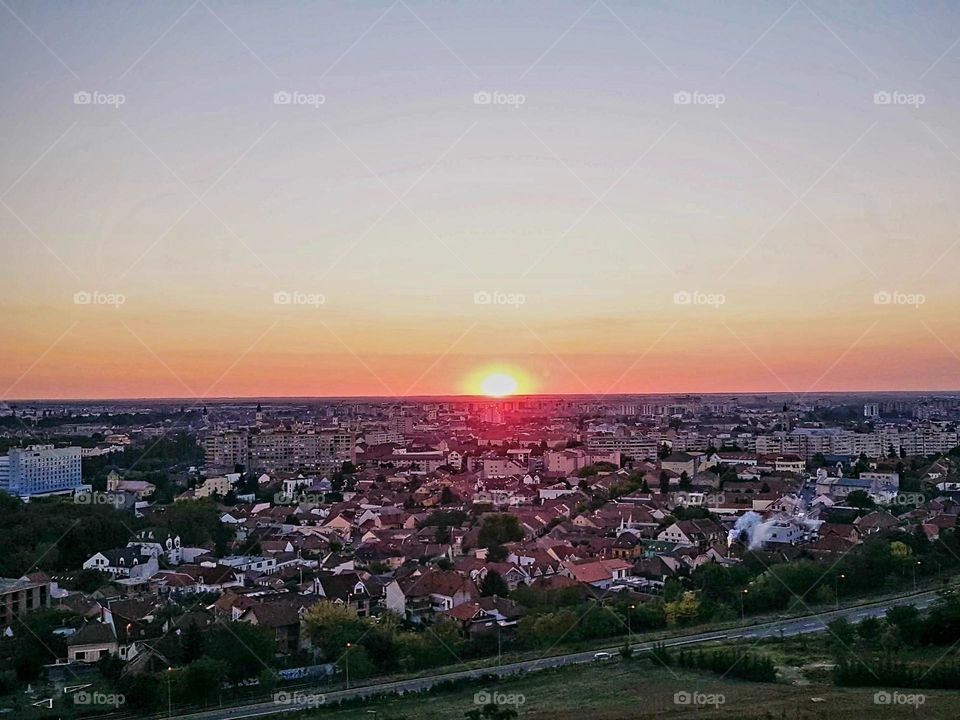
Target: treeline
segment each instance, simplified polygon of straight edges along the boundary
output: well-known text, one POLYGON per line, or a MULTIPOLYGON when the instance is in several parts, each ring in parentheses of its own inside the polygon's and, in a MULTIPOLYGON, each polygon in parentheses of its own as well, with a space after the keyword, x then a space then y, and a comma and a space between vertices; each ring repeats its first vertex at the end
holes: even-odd
POLYGON ((701 602, 701 620, 716 618, 717 605, 726 608, 728 617, 742 614, 760 613, 829 603, 845 599, 901 589, 933 577, 945 578, 960 565, 960 539, 954 530, 947 528, 936 542, 929 542, 922 532, 912 533, 896 530, 878 534, 867 539, 856 549, 835 562, 815 559, 802 554, 786 563, 773 554, 747 553, 740 564, 726 567, 715 563, 705 564, 678 582, 669 582, 664 595, 667 600, 677 598, 685 587, 694 589, 701 602))
POLYGON ((35 499, 29 503, 22 503, 19 499, 0 492, 0 560, 0 577, 20 577, 31 570, 58 571, 76 570, 97 551, 126 545, 136 527, 136 519, 131 515, 124 514, 107 505, 83 504, 59 498, 35 499))
POLYGON ((835 667, 833 674, 835 685, 858 687, 887 687, 956 690, 960 689, 960 664, 954 661, 925 664, 908 663, 892 657, 866 660, 851 658, 842 658, 835 667))
POLYGON ((673 666, 677 667, 711 672, 722 676, 757 682, 776 682, 776 670, 773 661, 765 656, 733 648, 700 649, 694 650, 683 649, 678 651, 659 643, 653 647, 652 655, 655 660, 668 667, 673 666))

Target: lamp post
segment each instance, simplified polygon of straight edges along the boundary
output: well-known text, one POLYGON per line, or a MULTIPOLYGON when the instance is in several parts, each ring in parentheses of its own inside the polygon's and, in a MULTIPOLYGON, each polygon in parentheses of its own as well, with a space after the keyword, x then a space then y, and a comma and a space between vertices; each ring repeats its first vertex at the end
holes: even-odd
POLYGON ((172 717, 172 701, 171 697, 172 677, 172 667, 168 666, 167 684, 168 686, 168 717, 172 717))
POLYGON ((348 642, 346 645, 345 659, 346 681, 346 687, 348 691, 350 689, 349 670, 349 651, 351 647, 351 643, 348 642))
POLYGON ((630 604, 627 609, 628 638, 628 646, 632 646, 632 612, 635 608, 635 604, 630 604))
POLYGON ((745 596, 748 592, 748 588, 744 588, 740 594, 741 614, 741 618, 742 622, 745 621, 745 613, 744 602, 745 596))
POLYGON ((845 578, 845 574, 841 574, 835 576, 835 597, 836 607, 838 610, 840 606, 839 599, 839 580, 845 578))
POLYGON ((917 566, 921 565, 921 561, 917 560, 913 567, 913 589, 915 594, 917 590, 916 572, 917 566))

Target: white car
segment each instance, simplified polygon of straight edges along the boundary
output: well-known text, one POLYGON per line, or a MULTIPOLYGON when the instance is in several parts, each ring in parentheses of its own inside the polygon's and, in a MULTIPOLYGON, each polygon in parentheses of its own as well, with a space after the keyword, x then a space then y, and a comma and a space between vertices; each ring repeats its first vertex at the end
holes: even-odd
POLYGON ((603 662, 612 660, 614 656, 609 652, 602 651, 594 654, 594 660, 603 662))

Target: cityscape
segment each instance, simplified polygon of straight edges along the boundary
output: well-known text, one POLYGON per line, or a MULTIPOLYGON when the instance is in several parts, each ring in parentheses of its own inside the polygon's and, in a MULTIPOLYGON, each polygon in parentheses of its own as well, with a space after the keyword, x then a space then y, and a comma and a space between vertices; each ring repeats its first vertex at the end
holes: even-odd
POLYGON ((319 3, 188 0, 137 4, 0 0, 0 250, 0 720, 122 720, 280 718, 295 720, 544 720, 661 718, 808 720, 960 717, 960 289, 955 281, 960 175, 960 6, 849 2, 634 3, 618 0, 319 3))

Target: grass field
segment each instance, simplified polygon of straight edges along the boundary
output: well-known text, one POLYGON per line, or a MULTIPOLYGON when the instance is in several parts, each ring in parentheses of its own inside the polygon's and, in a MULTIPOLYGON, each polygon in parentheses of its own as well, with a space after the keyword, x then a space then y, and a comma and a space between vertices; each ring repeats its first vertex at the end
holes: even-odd
POLYGON ((523 697, 524 702, 516 707, 522 720, 619 720, 625 718, 693 718, 732 720, 751 718, 794 720, 857 719, 884 720, 909 716, 935 720, 960 717, 960 694, 943 691, 927 692, 918 712, 911 705, 887 705, 874 703, 875 689, 837 689, 825 683, 816 682, 800 685, 786 683, 764 684, 722 680, 712 675, 669 670, 652 664, 652 660, 634 660, 559 669, 489 684, 481 684, 439 694, 400 698, 389 698, 343 709, 323 708, 302 713, 298 717, 313 720, 342 720, 363 718, 385 720, 456 720, 475 707, 474 698, 479 692, 498 693, 523 697), (722 696, 722 704, 684 704, 674 701, 677 693, 708 695, 722 696))

